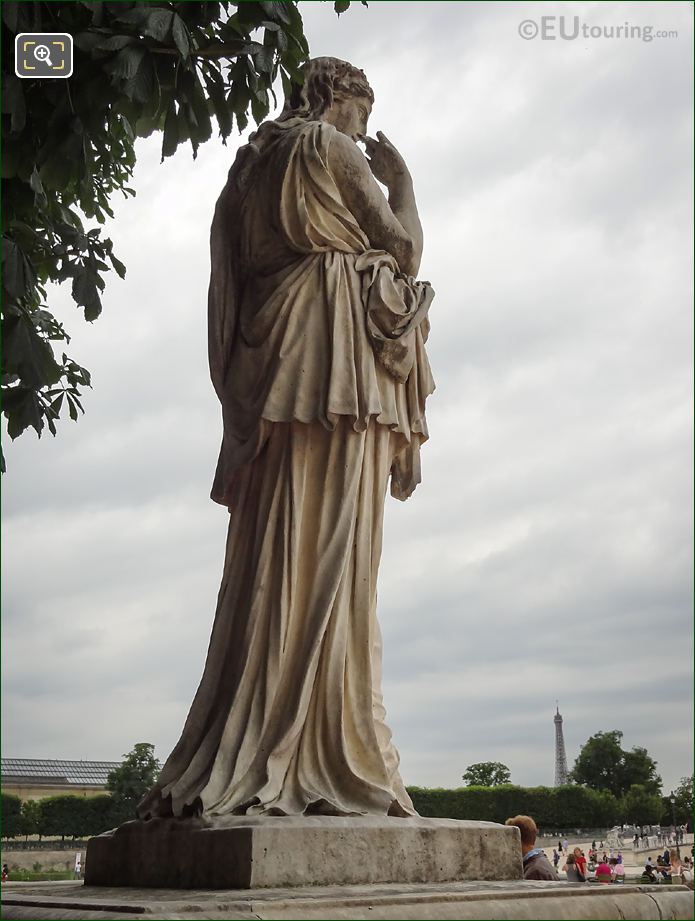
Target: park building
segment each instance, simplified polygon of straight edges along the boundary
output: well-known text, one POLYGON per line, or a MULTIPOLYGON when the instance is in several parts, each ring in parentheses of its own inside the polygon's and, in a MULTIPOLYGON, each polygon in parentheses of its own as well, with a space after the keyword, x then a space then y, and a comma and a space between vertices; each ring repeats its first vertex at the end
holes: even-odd
POLYGON ((2 793, 16 795, 23 801, 68 794, 74 795, 93 796, 105 793, 108 774, 116 768, 120 767, 120 762, 82 761, 14 758, 1 758, 2 793))

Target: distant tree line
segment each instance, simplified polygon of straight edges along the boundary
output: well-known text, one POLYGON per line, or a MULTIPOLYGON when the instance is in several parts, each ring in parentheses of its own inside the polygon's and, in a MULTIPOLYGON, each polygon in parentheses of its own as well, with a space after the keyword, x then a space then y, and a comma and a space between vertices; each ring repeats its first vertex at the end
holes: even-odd
MULTIPOLYGON (((455 789, 409 787, 408 791, 418 812, 423 816, 485 821, 504 822, 508 817, 518 814, 532 815, 539 827, 547 829, 582 828, 609 828, 617 824, 652 824, 671 825, 672 813, 670 799, 648 792, 642 785, 632 785, 624 796, 618 797, 607 791, 598 791, 572 784, 558 787, 523 787, 510 784, 503 784, 490 787, 471 786, 455 789)), ((688 809, 686 798, 677 799, 676 818, 677 824, 686 823, 692 828, 692 806, 688 809)))
POLYGON ((137 803, 156 781, 161 766, 154 755, 154 746, 149 743, 137 743, 132 751, 124 755, 122 764, 109 773, 107 780, 108 793, 90 797, 67 794, 22 802, 17 795, 2 793, 2 838, 10 838, 36 836, 42 837, 81 838, 99 834, 135 817, 137 803))
POLYGON ((532 815, 540 827, 557 829, 568 827, 590 828, 609 827, 617 824, 656 825, 686 824, 693 829, 693 776, 685 777, 673 793, 675 802, 672 807, 669 796, 662 796, 662 780, 657 771, 657 764, 644 747, 634 747, 628 752, 621 747, 623 733, 615 729, 593 734, 581 748, 567 785, 555 788, 541 787, 526 788, 512 785, 509 767, 499 762, 479 762, 468 766, 462 778, 466 786, 459 789, 428 789, 413 787, 410 792, 417 810, 427 816, 502 822, 509 816, 521 813, 532 815))
POLYGON ((74 795, 63 795, 22 802, 17 795, 2 793, 2 838, 11 838, 35 836, 43 837, 82 838, 102 833, 134 817, 130 809, 107 793, 90 797, 74 795))

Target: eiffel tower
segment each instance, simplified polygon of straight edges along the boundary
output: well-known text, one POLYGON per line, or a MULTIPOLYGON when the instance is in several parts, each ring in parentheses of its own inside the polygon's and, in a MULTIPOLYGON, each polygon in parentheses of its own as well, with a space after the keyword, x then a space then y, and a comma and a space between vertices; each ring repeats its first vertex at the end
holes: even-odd
POLYGON ((555 732, 555 772, 554 785, 557 787, 568 783, 568 774, 565 747, 563 733, 563 719, 559 712, 558 702, 556 700, 556 715, 554 716, 555 732))

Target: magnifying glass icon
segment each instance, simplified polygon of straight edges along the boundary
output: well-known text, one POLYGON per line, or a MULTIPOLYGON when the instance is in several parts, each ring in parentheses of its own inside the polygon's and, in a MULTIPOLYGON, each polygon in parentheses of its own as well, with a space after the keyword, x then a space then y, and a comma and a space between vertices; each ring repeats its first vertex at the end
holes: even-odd
POLYGON ((36 60, 43 63, 47 63, 49 67, 52 67, 52 63, 50 59, 50 50, 46 44, 38 44, 34 50, 34 56, 36 60))

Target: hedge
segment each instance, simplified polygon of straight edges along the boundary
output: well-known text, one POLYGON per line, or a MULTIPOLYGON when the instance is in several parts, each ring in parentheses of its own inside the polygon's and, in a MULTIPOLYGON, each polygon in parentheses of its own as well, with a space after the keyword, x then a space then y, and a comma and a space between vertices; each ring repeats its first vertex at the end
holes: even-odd
MULTIPOLYGON (((63 795, 45 798, 38 802, 39 810, 36 831, 40 836, 81 838, 99 834, 135 817, 129 809, 107 794, 90 797, 71 795, 63 795)), ((13 838, 24 833, 21 812, 21 802, 18 796, 2 793, 2 837, 13 838)))
POLYGON ((1 809, 0 824, 2 837, 7 838, 13 838, 21 834, 21 799, 15 795, 2 793, 1 802, 1 809))
POLYGON ((583 828, 613 827, 619 819, 620 807, 617 799, 611 794, 573 785, 550 788, 546 787, 529 788, 506 784, 493 787, 471 786, 455 789, 409 787, 408 791, 418 812, 423 816, 488 821, 502 823, 510 816, 525 814, 532 816, 540 828, 551 829, 570 827, 583 828))

